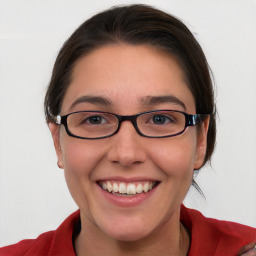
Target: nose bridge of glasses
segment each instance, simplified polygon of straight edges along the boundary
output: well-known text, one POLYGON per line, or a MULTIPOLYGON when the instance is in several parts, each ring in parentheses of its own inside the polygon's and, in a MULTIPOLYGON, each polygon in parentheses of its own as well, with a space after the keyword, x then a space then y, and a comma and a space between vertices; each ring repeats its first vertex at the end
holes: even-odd
POLYGON ((133 115, 119 116, 121 115, 118 116, 119 122, 119 128, 120 128, 122 123, 125 121, 130 121, 134 127, 137 132, 139 132, 136 120, 137 119, 137 115, 133 115))

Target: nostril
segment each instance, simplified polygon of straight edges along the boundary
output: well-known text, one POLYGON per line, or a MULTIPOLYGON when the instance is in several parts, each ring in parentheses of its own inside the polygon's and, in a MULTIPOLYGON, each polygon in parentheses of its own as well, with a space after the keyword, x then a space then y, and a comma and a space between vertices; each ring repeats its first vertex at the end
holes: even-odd
POLYGON ((126 167, 132 166, 131 165, 140 163, 142 161, 139 161, 137 157, 134 153, 130 153, 130 154, 127 152, 122 154, 120 151, 119 160, 118 162, 123 166, 126 167))

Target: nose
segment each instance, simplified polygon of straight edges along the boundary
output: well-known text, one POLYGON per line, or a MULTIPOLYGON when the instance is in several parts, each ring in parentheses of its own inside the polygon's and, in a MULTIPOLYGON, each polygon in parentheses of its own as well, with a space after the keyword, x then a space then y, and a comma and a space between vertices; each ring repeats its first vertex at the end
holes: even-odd
POLYGON ((114 163, 118 163, 123 166, 126 167, 145 162, 146 158, 146 151, 145 149, 147 145, 145 145, 144 141, 146 138, 140 136, 136 131, 132 123, 128 121, 124 121, 121 125, 119 132, 110 138, 111 140, 111 144, 110 148, 108 152, 108 160, 114 163))

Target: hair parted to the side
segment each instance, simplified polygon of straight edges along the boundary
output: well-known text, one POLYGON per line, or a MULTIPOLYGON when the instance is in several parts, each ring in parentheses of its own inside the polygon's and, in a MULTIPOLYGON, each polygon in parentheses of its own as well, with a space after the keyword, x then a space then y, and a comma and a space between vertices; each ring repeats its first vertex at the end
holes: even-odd
POLYGON ((204 164, 210 159, 215 146, 216 132, 215 105, 213 87, 211 77, 211 72, 204 54, 199 44, 190 31, 180 20, 173 16, 162 11, 146 5, 130 5, 124 6, 114 7, 95 15, 83 23, 71 36, 64 44, 59 53, 55 62, 50 83, 45 98, 44 108, 47 122, 54 122, 56 116, 60 113, 63 99, 72 79, 72 72, 75 65, 78 60, 96 48, 109 44, 113 44, 124 43, 134 45, 149 45, 155 47, 176 58, 184 72, 187 84, 192 93, 195 100, 197 114, 211 114, 207 140, 207 150, 205 155, 204 164))

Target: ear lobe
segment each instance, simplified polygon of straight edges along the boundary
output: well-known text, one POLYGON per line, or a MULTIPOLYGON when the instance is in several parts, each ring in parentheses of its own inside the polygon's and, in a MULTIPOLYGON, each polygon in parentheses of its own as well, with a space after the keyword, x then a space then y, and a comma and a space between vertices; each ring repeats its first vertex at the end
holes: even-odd
POLYGON ((203 122, 201 124, 199 128, 198 126, 197 141, 196 158, 195 157, 194 169, 197 170, 201 168, 204 162, 207 146, 207 136, 209 125, 210 120, 210 116, 207 116, 203 122))
POLYGON ((58 160, 57 163, 58 167, 62 169, 64 168, 63 161, 63 156, 60 143, 60 137, 59 133, 60 129, 59 125, 58 125, 54 123, 50 122, 48 125, 49 128, 51 132, 52 137, 54 144, 54 145, 58 160))

